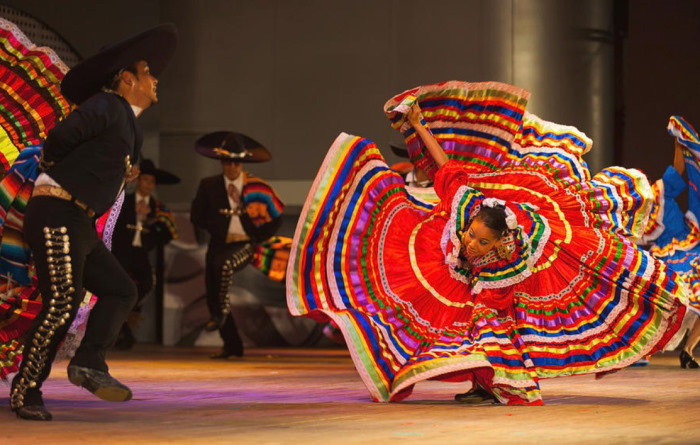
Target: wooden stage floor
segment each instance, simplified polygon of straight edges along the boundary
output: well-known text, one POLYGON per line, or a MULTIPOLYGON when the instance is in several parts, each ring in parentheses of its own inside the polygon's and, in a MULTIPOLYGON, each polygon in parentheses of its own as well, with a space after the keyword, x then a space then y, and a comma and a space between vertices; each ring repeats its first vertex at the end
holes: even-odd
POLYGON ((57 363, 43 390, 46 404, 55 416, 52 422, 31 422, 17 419, 8 407, 8 386, 0 400, 0 429, 4 444, 196 444, 390 444, 394 443, 547 444, 700 444, 700 370, 681 370, 676 352, 654 356, 649 367, 629 368, 597 381, 591 376, 569 377, 541 381, 545 407, 468 406, 451 401, 454 394, 465 390, 464 385, 429 381, 418 385, 412 397, 401 403, 372 403, 345 349, 252 349, 245 358, 218 362, 208 358, 209 349, 139 345, 132 351, 110 353, 111 373, 133 389, 134 400, 124 403, 103 402, 82 389, 72 386, 65 377, 65 362, 57 363))

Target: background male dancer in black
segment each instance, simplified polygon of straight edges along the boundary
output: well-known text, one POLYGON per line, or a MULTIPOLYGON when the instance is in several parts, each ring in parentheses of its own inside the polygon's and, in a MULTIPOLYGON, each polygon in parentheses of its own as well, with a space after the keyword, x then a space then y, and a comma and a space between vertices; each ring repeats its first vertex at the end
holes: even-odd
POLYGON ((164 204, 152 195, 157 185, 180 183, 180 178, 164 170, 157 168, 151 159, 143 159, 139 165, 139 174, 134 192, 126 194, 114 230, 112 241, 112 252, 122 266, 137 286, 138 299, 126 323, 122 327, 114 348, 123 350, 131 348, 136 340, 130 328, 137 327, 142 319, 140 314, 147 297, 154 287, 154 271, 148 254, 155 248, 163 246, 178 236, 173 217, 171 213, 164 204))
POLYGON ((252 261, 256 245, 274 235, 281 225, 283 204, 270 185, 242 170, 244 163, 268 161, 271 157, 270 153, 255 140, 239 133, 231 132, 215 132, 202 137, 196 142, 196 150, 204 156, 220 160, 223 173, 202 179, 199 185, 196 196, 192 203, 190 217, 195 227, 207 231, 210 236, 206 257, 205 281, 207 303, 211 317, 204 330, 213 331, 218 329, 224 344, 221 351, 212 355, 213 359, 225 359, 231 356, 243 356, 243 344, 230 311, 228 290, 233 281, 233 275, 252 261))
POLYGON ((157 102, 156 79, 172 56, 177 40, 177 31, 173 25, 161 25, 110 47, 85 60, 68 72, 61 85, 64 96, 80 106, 49 132, 43 148, 42 172, 36 180, 33 194, 27 206, 24 223, 25 238, 32 250, 43 306, 26 337, 23 359, 10 391, 10 408, 21 418, 33 420, 49 420, 53 417, 43 404, 41 386, 48 376, 59 344, 76 314, 85 288, 97 296, 98 300, 91 312, 84 338, 68 367, 68 378, 74 384, 85 388, 104 400, 125 401, 132 397, 131 390, 109 375, 105 357, 106 350, 113 344, 122 325, 136 301, 136 288, 124 270, 98 237, 94 218, 106 212, 115 201, 125 181, 136 177, 139 169, 132 166, 139 160, 142 137, 136 118, 140 112, 157 102))

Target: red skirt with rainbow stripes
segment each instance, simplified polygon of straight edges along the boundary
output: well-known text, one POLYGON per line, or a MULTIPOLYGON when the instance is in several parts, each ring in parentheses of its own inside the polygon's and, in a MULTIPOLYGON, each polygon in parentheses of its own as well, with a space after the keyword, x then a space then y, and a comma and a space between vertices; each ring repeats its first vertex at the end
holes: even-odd
MULTIPOLYGON (((515 117, 518 105, 524 111, 523 95, 511 87, 484 93, 469 103, 466 92, 484 85, 460 83, 457 94, 467 105, 483 103, 483 96, 514 96, 508 119, 517 119, 509 141, 504 130, 482 132, 506 141, 498 148, 491 139, 481 147, 472 132, 457 142, 484 155, 481 162, 469 162, 459 146, 449 163, 434 174, 440 202, 422 200, 408 193, 400 176, 389 169, 376 146, 368 140, 342 133, 335 141, 321 167, 307 199, 294 238, 287 272, 288 306, 293 314, 333 320, 343 333, 355 365, 374 401, 397 401, 409 396, 414 385, 422 380, 471 381, 490 389, 502 404, 541 404, 538 379, 559 376, 610 372, 626 366, 662 347, 678 328, 685 312, 686 295, 670 270, 626 239, 643 227, 643 215, 648 212, 649 184, 633 171, 611 168, 591 179, 575 151, 530 142, 526 151, 518 141, 551 138, 553 127, 531 115, 515 117), (509 259, 490 258, 465 275, 448 259, 450 229, 458 196, 466 206, 478 206, 484 198, 502 199, 515 212, 522 235, 521 251, 509 259)), ((434 91, 417 95, 430 127, 430 106, 443 98, 453 107, 455 98, 440 85, 434 91)), ((504 114, 479 119, 475 128, 482 131, 487 120, 495 121, 504 114)), ((420 148, 407 135, 408 151, 420 152, 420 148)), ((447 125, 431 127, 441 145, 446 145, 435 129, 447 129, 447 125)), ((461 116, 460 123, 475 121, 461 116)))

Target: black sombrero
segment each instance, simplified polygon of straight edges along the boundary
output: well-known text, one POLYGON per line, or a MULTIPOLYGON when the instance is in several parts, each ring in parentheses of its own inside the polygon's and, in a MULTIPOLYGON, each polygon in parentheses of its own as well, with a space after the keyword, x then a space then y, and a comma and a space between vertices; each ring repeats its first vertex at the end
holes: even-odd
POLYGON ((390 144, 389 143, 391 150, 395 155, 399 157, 408 159, 410 157, 408 153, 408 150, 405 145, 396 145, 391 143, 390 144))
POLYGON ((94 55, 83 60, 70 70, 63 79, 61 83, 61 92, 68 99, 78 105, 97 92, 105 85, 122 69, 136 62, 143 60, 148 63, 151 74, 157 78, 163 71, 171 59, 177 44, 178 36, 177 29, 174 24, 168 23, 150 29, 113 45, 107 46, 94 55))
POLYGON ((205 135, 198 139, 195 144, 195 150, 203 156, 215 159, 248 163, 269 161, 271 159, 271 155, 269 151, 258 142, 251 138, 243 134, 229 131, 220 131, 205 135))
POLYGON ((163 185, 169 185, 176 184, 180 182, 180 178, 177 176, 165 170, 160 169, 156 167, 152 160, 148 159, 143 159, 139 165, 139 175, 147 174, 155 177, 156 184, 163 185))

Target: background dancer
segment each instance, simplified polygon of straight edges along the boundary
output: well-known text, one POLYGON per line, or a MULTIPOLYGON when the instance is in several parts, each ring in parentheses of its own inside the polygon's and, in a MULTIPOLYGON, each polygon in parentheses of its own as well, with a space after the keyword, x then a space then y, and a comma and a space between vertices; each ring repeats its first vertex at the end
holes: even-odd
POLYGON ((689 305, 690 309, 684 324, 688 329, 681 329, 677 336, 677 340, 670 343, 680 343, 684 334, 689 333, 680 354, 680 368, 698 369, 700 366, 693 356, 693 350, 700 340, 700 262, 700 227, 698 221, 700 214, 700 198, 698 188, 700 184, 700 139, 692 126, 679 116, 672 116, 669 121, 668 132, 675 137, 674 160, 672 166, 668 166, 662 178, 654 184, 655 204, 644 239, 645 244, 651 242, 650 253, 664 262, 684 279, 690 287, 689 305), (676 201, 677 196, 687 190, 688 196, 688 211, 684 214, 676 201), (682 177, 687 170, 688 182, 682 177))
POLYGON ((204 327, 208 331, 218 330, 224 343, 221 351, 210 356, 215 359, 225 359, 231 356, 242 357, 244 352, 243 343, 230 310, 228 292, 235 274, 253 260, 258 246, 276 233, 281 223, 281 217, 284 205, 270 185, 243 170, 243 163, 268 161, 272 156, 263 146, 251 138, 235 132, 216 132, 204 136, 197 141, 196 150, 204 156, 220 160, 222 167, 222 174, 201 179, 196 196, 192 203, 190 215, 192 223, 198 228, 207 232, 210 236, 206 256, 206 299, 211 318, 204 327))
POLYGON ((134 192, 125 195, 121 210, 115 226, 111 250, 124 269, 132 278, 137 287, 138 299, 127 321, 122 327, 115 348, 120 349, 130 349, 136 341, 131 329, 138 326, 142 319, 141 312, 147 296, 153 290, 155 274, 149 258, 149 252, 156 248, 161 247, 178 237, 173 215, 164 203, 155 198, 153 193, 157 185, 176 184, 181 181, 177 176, 159 168, 149 159, 143 159, 139 165, 139 174, 134 192))

